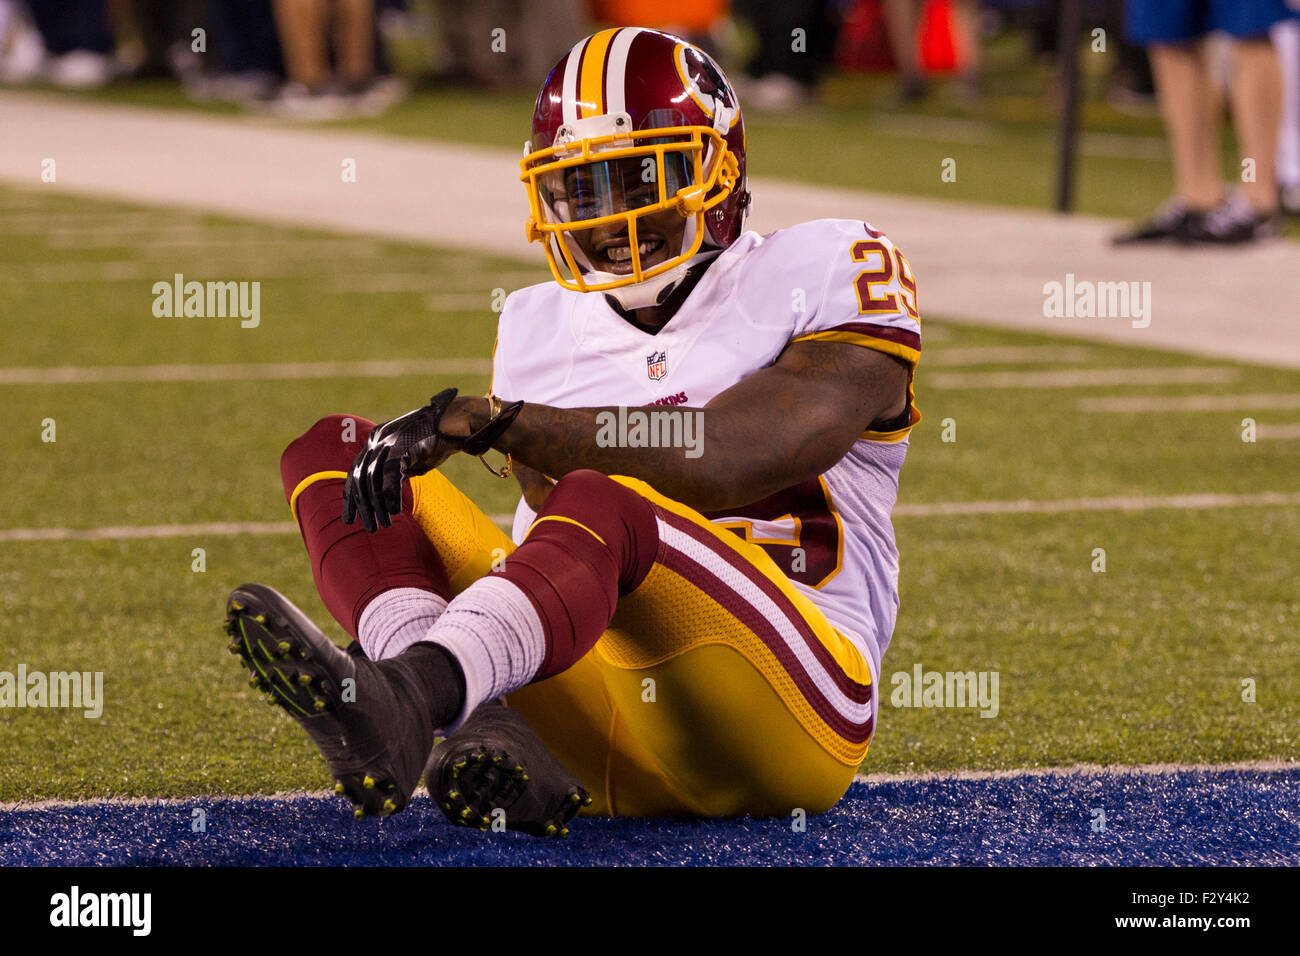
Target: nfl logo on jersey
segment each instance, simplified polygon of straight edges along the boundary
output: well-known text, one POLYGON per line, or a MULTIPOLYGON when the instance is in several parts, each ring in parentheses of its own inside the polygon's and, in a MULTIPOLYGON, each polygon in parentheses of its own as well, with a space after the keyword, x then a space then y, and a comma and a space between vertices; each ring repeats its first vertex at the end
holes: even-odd
POLYGON ((666 352, 660 351, 647 356, 647 373, 650 380, 655 381, 661 380, 667 373, 666 352))

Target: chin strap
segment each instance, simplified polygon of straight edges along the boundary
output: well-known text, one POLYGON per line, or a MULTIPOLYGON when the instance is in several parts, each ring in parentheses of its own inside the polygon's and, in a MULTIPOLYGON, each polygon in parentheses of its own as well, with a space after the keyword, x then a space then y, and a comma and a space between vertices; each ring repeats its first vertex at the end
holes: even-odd
POLYGON ((484 457, 486 453, 515 420, 525 403, 521 400, 505 405, 499 397, 489 393, 485 396, 489 403, 489 420, 479 429, 464 440, 460 450, 477 456, 487 470, 499 478, 505 479, 511 475, 513 463, 511 455, 507 452, 507 460, 505 465, 499 469, 492 467, 484 457))

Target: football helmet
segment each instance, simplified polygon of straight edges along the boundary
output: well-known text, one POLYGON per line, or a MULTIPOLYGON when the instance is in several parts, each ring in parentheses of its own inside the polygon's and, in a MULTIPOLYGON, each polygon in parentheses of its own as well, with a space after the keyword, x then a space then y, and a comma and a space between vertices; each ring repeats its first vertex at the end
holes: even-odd
POLYGON ((649 29, 619 28, 603 30, 577 43, 554 68, 539 93, 521 168, 531 210, 526 229, 529 241, 542 241, 554 279, 567 290, 608 293, 627 310, 662 304, 691 266, 716 255, 740 237, 751 200, 746 185, 745 131, 736 92, 712 57, 679 37, 649 29))

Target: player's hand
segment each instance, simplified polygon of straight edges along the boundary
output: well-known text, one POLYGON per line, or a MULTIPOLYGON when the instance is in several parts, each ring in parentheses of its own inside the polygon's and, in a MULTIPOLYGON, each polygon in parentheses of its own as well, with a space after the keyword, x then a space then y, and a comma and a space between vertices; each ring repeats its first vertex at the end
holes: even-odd
POLYGON ((379 526, 390 527, 392 515, 401 512, 401 487, 403 479, 423 474, 434 469, 462 447, 464 438, 444 434, 439 427, 458 390, 450 387, 433 396, 429 404, 376 427, 369 436, 366 446, 354 460, 345 483, 343 497, 343 521, 350 525, 359 514, 366 531, 374 533, 379 526))

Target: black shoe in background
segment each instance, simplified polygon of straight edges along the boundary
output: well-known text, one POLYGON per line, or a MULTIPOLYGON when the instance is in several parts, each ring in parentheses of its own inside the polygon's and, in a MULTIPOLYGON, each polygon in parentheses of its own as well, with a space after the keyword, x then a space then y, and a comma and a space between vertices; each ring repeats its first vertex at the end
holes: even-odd
POLYGON ((1205 216, 1194 234, 1194 241, 1207 244, 1241 244, 1278 237, 1282 230, 1282 220, 1280 212, 1259 212, 1239 193, 1232 193, 1205 216))
POLYGON ((1207 214, 1190 206, 1180 199, 1174 199, 1167 202, 1148 220, 1141 223, 1129 231, 1113 237, 1113 245, 1165 242, 1188 244, 1198 241, 1207 214))

